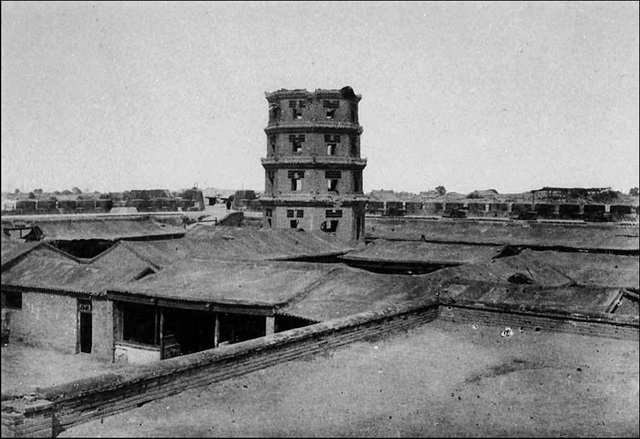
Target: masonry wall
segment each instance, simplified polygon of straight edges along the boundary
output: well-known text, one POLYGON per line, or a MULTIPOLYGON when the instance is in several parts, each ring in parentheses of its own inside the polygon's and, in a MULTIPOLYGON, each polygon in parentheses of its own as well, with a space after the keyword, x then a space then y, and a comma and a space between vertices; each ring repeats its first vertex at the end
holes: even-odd
MULTIPOLYGON (((40 292, 22 292, 22 309, 18 310, 12 308, 10 320, 10 340, 18 340, 30 345, 54 349, 67 354, 76 354, 78 344, 78 298, 72 295, 44 293, 40 292)), ((92 354, 101 359, 112 361, 113 355, 113 304, 104 300, 92 300, 92 354)))
POLYGON ((605 318, 598 319, 597 317, 543 314, 530 312, 505 312, 505 310, 484 308, 477 306, 441 306, 438 317, 443 320, 464 324, 474 324, 509 327, 515 331, 522 329, 528 331, 547 331, 564 332, 620 339, 626 339, 639 340, 639 333, 637 319, 635 324, 621 324, 613 320, 607 322, 605 318))
POLYGON ((28 344, 50 348, 69 354, 75 354, 77 342, 77 299, 71 296, 34 292, 22 293, 22 310, 12 310, 10 329, 10 340, 16 339, 28 344))

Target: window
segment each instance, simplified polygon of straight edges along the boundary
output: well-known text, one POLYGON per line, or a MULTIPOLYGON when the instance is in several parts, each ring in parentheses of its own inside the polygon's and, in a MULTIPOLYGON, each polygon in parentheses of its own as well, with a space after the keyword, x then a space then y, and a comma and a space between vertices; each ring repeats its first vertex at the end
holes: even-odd
POLYGON ((292 116, 294 120, 298 120, 302 119, 302 108, 306 107, 305 101, 300 100, 302 101, 289 101, 289 107, 291 108, 292 112, 292 116))
POLYGON ((287 217, 289 218, 293 218, 294 216, 294 210, 292 209, 288 209, 287 212, 287 217))
POLYGON ((331 192, 338 192, 338 184, 339 180, 337 179, 328 179, 327 182, 327 190, 331 192))
POLYGON ((336 155, 337 145, 338 144, 332 143, 326 145, 327 147, 327 155, 330 156, 334 156, 336 155))
POLYGON ((353 188, 354 192, 361 192, 362 190, 362 176, 360 171, 354 171, 353 174, 353 188))
POLYGON ((275 172, 276 171, 271 170, 267 171, 267 175, 270 185, 273 187, 275 180, 275 172))
POLYGON ((302 185, 301 181, 304 177, 304 171, 288 171, 288 177, 291 181, 291 191, 299 191, 302 189, 302 185))
POLYGON ((304 216, 304 210, 296 210, 296 217, 299 218, 303 218, 304 216))
POLYGON ((305 135, 289 135, 289 140, 292 145, 292 152, 295 154, 301 154, 302 152, 303 145, 306 139, 305 135))
POLYGON ((8 291, 2 291, 2 308, 13 309, 22 309, 22 293, 18 292, 8 291))
POLYGON ((276 135, 271 135, 269 138, 269 144, 271 151, 271 153, 275 154, 276 152, 276 135))
POLYGON ((268 209, 270 208, 266 209, 265 210, 265 216, 269 218, 270 218, 273 216, 273 212, 272 209, 268 209))
POLYGON ((329 101, 325 100, 327 101, 323 101, 323 107, 325 108, 326 114, 326 118, 329 119, 334 119, 335 117, 336 109, 339 108, 339 101, 329 101))
POLYGON ((357 157, 358 155, 357 137, 355 136, 350 136, 350 155, 353 157, 357 157))
POLYGON ((290 221, 290 228, 295 229, 297 229, 299 224, 299 221, 295 219, 291 220, 290 221))
POLYGON ((336 209, 338 210, 326 210, 325 213, 325 217, 328 218, 342 218, 342 210, 340 209, 336 209))
POLYGON ((321 230, 328 233, 332 232, 336 232, 338 227, 339 221, 337 220, 332 220, 328 221, 324 221, 321 225, 321 230))

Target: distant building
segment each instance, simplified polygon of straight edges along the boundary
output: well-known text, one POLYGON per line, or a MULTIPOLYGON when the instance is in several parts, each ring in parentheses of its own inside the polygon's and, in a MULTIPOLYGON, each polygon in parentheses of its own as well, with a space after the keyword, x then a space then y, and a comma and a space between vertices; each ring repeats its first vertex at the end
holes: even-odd
POLYGON ((363 130, 358 121, 358 104, 361 99, 349 86, 338 90, 279 90, 265 95, 269 105, 269 121, 265 131, 267 138, 267 156, 261 160, 265 171, 265 192, 261 198, 265 227, 282 228, 301 228, 308 231, 319 230, 334 234, 346 241, 363 241, 366 198, 363 192, 363 171, 367 161, 360 156, 360 136, 363 130))

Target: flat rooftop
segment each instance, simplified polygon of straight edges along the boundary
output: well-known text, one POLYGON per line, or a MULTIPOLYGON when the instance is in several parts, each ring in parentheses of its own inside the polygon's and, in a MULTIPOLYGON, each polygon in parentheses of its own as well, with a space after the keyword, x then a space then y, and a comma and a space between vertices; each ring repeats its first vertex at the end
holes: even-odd
POLYGON ((639 425, 639 349, 637 341, 615 340, 552 332, 520 332, 515 328, 512 337, 501 337, 502 327, 436 321, 425 325, 375 341, 354 343, 325 354, 280 364, 242 376, 151 402, 130 411, 79 425, 61 433, 59 437, 568 437, 637 437, 639 425))

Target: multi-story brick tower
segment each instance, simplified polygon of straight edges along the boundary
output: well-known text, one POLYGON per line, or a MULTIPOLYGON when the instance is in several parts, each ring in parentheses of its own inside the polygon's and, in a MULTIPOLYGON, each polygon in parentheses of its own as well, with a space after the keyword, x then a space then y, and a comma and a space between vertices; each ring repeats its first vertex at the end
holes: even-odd
POLYGON ((265 130, 267 138, 267 157, 261 160, 266 173, 264 197, 260 197, 264 212, 264 226, 276 228, 301 228, 305 230, 322 230, 329 233, 334 233, 344 241, 355 242, 364 240, 364 222, 366 198, 363 193, 362 173, 367 161, 360 156, 360 136, 363 130, 358 121, 358 106, 361 96, 355 94, 351 87, 345 87, 339 90, 281 90, 265 93, 269 106, 269 122, 265 130))

